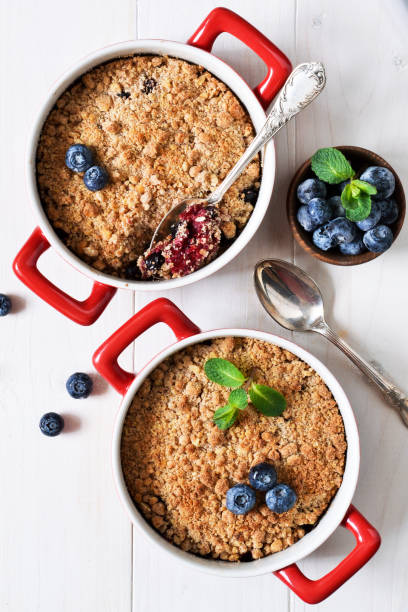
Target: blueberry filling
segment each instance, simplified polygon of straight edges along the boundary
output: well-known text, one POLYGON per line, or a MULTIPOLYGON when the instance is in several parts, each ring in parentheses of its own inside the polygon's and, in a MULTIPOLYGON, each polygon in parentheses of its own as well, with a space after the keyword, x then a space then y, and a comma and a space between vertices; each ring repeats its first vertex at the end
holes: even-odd
POLYGON ((155 252, 148 256, 145 260, 145 264, 147 269, 151 271, 156 271, 160 269, 163 264, 165 260, 163 256, 160 252, 155 252))
POLYGON ((258 197, 259 190, 252 188, 248 188, 243 190, 243 193, 245 202, 248 202, 254 205, 255 205, 256 202, 258 197))
POLYGON ((157 84, 156 80, 153 78, 146 78, 143 83, 142 93, 149 94, 153 91, 157 84))

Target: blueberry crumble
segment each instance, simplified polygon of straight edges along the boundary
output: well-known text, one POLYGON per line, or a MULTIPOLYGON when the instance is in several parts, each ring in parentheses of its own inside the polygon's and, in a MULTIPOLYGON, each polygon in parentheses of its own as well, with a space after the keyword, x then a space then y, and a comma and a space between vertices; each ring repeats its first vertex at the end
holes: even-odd
MULTIPOLYGON (((96 269, 121 278, 138 279, 138 273, 133 264, 145 253, 155 229, 162 218, 182 198, 206 196, 217 187, 253 139, 255 132, 248 113, 228 87, 203 68, 179 59, 163 56, 133 56, 110 61, 95 67, 70 86, 60 97, 44 123, 38 144, 36 165, 38 189, 44 209, 54 228, 71 251, 96 269), (66 166, 65 156, 72 146, 71 152, 66 166)), ((203 253, 194 255, 194 263, 184 263, 179 273, 184 274, 222 253, 244 228, 256 203, 260 182, 260 157, 257 156, 226 194, 219 206, 219 230, 208 245, 208 257, 203 253)), ((158 277, 167 277, 166 262, 158 277)), ((153 279, 154 274, 143 275, 153 279)))
POLYGON ((127 413, 122 432, 121 459, 124 479, 133 501, 144 518, 166 539, 183 550, 197 555, 228 561, 251 561, 283 550, 295 543, 316 525, 342 483, 347 445, 343 421, 336 402, 326 384, 310 366, 294 354, 275 345, 251 338, 229 337, 214 339, 190 346, 170 356, 154 369, 138 390, 127 413), (272 418, 262 415, 250 402, 232 428, 221 431, 213 421, 214 410, 227 404, 230 389, 209 380, 204 371, 204 364, 213 357, 229 360, 256 383, 273 387, 283 394, 287 402, 283 415, 272 418))

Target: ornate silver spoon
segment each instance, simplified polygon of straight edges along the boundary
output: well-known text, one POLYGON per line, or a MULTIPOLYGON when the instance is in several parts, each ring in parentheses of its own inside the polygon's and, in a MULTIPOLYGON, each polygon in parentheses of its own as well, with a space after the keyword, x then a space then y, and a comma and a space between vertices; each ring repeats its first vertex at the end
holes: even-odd
POLYGON ((254 279, 257 295, 268 314, 278 323, 287 329, 294 331, 313 331, 321 334, 338 347, 380 390, 391 405, 399 412, 404 423, 408 428, 408 399, 407 395, 370 363, 359 355, 329 327, 324 317, 324 309, 322 296, 319 288, 312 278, 301 269, 293 264, 281 260, 271 259, 259 262, 255 268, 254 279))
POLYGON ((264 125, 241 157, 218 187, 208 196, 202 199, 196 198, 188 198, 176 204, 161 220, 153 235, 149 248, 153 247, 156 242, 165 238, 170 234, 170 227, 177 222, 180 214, 192 203, 200 203, 204 205, 215 205, 219 203, 226 192, 244 170, 253 158, 271 138, 298 113, 309 105, 322 91, 326 82, 325 71, 323 65, 317 62, 299 64, 291 73, 277 97, 264 125))

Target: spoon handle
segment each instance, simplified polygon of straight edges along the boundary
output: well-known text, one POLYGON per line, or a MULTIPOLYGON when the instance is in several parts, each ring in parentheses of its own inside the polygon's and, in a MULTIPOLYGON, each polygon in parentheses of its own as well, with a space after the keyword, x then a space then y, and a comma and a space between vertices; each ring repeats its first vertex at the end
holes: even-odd
POLYGON ((313 327, 313 330, 319 333, 328 339, 344 353, 372 382, 376 384, 390 404, 399 412, 404 423, 408 428, 408 396, 383 374, 380 370, 376 368, 357 353, 327 325, 324 320, 317 325, 313 327))
POLYGON ((222 182, 207 199, 208 204, 215 204, 219 202, 225 193, 247 166, 253 158, 272 137, 300 111, 307 107, 322 91, 326 82, 325 71, 323 65, 317 62, 299 64, 289 76, 283 87, 280 91, 264 125, 241 157, 222 182))

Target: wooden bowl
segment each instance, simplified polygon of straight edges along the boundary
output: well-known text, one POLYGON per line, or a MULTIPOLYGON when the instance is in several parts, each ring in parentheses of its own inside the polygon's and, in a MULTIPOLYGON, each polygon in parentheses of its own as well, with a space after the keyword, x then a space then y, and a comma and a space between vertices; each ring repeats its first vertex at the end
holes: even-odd
MULTIPOLYGON (((299 184, 308 178, 317 178, 311 168, 311 159, 308 159, 296 172, 289 187, 287 198, 287 212, 289 223, 296 241, 309 254, 327 263, 345 266, 361 264, 372 260, 382 254, 368 251, 358 255, 344 255, 339 252, 323 251, 317 248, 312 241, 312 233, 305 231, 298 222, 296 216, 300 203, 297 198, 296 192, 299 184)), ((364 148, 351 146, 338 146, 334 148, 341 151, 349 161, 358 177, 368 166, 383 166, 390 170, 395 178, 395 190, 393 196, 399 208, 399 216, 395 222, 389 226, 393 233, 395 241, 403 225, 406 207, 405 194, 400 180, 394 169, 380 156, 364 148)))

